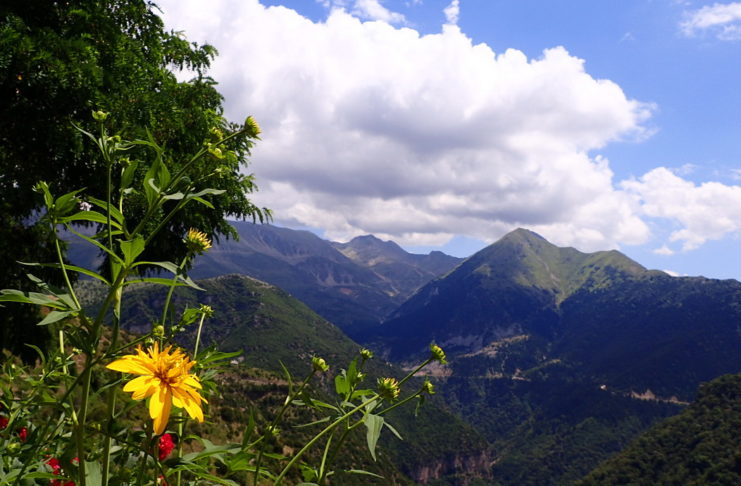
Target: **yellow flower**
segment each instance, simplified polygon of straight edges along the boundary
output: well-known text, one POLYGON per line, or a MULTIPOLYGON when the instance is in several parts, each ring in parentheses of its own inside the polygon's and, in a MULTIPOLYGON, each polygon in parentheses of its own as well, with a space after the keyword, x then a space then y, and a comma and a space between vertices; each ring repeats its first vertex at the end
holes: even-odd
POLYGON ((158 435, 163 433, 168 421, 172 405, 186 410, 190 416, 200 422, 204 420, 201 402, 207 402, 197 391, 202 388, 197 376, 188 373, 196 361, 191 361, 179 348, 170 353, 172 347, 169 346, 160 352, 157 342, 145 352, 139 346, 135 354, 124 356, 106 366, 110 369, 126 373, 141 375, 127 383, 122 390, 132 393, 132 399, 140 400, 150 397, 149 408, 149 416, 153 419, 154 433, 158 435))
POLYGON ((206 234, 202 232, 192 228, 190 228, 187 233, 185 240, 186 245, 191 251, 195 253, 200 254, 210 249, 212 245, 206 234))

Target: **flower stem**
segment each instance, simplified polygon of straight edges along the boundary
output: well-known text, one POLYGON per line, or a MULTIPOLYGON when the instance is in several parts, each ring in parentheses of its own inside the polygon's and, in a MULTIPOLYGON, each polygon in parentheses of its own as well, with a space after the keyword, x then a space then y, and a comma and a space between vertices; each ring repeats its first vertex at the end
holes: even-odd
POLYGON ((381 399, 380 395, 376 394, 376 395, 360 404, 356 407, 337 419, 331 424, 326 427, 309 441, 291 460, 284 468, 276 479, 272 486, 278 486, 287 473, 310 447, 314 445, 320 438, 334 429, 334 428, 345 420, 375 401, 381 399))

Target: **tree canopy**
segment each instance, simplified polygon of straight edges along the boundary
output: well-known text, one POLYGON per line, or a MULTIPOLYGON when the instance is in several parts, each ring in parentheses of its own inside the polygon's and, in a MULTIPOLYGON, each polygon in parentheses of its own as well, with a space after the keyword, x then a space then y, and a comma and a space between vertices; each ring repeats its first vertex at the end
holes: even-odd
MULTIPOLYGON (((88 193, 100 196, 107 184, 97 147, 74 128, 73 124, 91 132, 96 128, 90 112, 100 110, 112 113, 107 122, 109 131, 130 139, 152 139, 166 148, 166 164, 175 171, 208 142, 243 127, 224 118, 221 96, 206 71, 217 51, 211 46, 190 43, 179 33, 166 31, 155 4, 144 0, 70 0, 66 1, 6 0, 0 6, 0 267, 0 288, 27 288, 26 270, 18 261, 51 261, 50 230, 36 224, 42 200, 31 189, 40 180, 48 181, 53 192, 58 195, 85 187, 88 193), (187 83, 178 79, 173 72, 180 70, 193 75, 187 83)), ((213 209, 202 206, 186 208, 148 249, 151 260, 174 259, 186 252, 181 238, 190 226, 215 236, 237 237, 224 217, 263 219, 266 213, 251 202, 249 195, 255 188, 253 176, 243 173, 252 143, 260 132, 256 124, 195 164, 188 176, 200 180, 209 187, 226 191, 226 196, 211 200, 213 209)), ((38 341, 32 318, 16 308, 0 308, 2 327, 2 347, 12 347, 17 343, 38 341)), ((136 147, 127 154, 129 160, 147 160, 152 154, 136 147)))

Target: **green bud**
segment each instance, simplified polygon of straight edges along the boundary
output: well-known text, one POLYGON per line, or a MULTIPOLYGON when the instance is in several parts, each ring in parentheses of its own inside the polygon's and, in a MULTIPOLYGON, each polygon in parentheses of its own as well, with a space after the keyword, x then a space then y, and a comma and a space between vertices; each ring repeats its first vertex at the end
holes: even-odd
POLYGON ((360 354, 363 359, 366 360, 373 358, 373 353, 371 350, 364 348, 363 348, 360 350, 360 354))
POLYGON ((428 380, 430 379, 426 379, 423 384, 422 387, 422 393, 428 394, 431 395, 435 393, 435 391, 433 383, 428 380))
POLYGON ((155 326, 154 327, 152 331, 152 335, 159 338, 163 337, 165 334, 165 329, 163 325, 159 324, 155 326))
POLYGON ((378 382, 378 394, 385 399, 393 401, 399 397, 400 393, 400 386, 398 382, 395 378, 391 377, 385 378, 379 378, 377 384, 378 382))
POLYGON ((208 305, 202 304, 201 304, 199 309, 207 318, 211 318, 214 314, 214 311, 212 307, 208 305))
POLYGON ((316 356, 312 358, 312 364, 314 371, 319 372, 325 372, 329 370, 329 366, 323 358, 317 357, 316 356))
POLYGON ((442 364, 447 364, 446 356, 444 350, 434 343, 430 345, 431 356, 430 357, 432 360, 440 362, 442 364))
POLYGON ((261 134, 261 130, 258 124, 254 119, 252 116, 248 116, 246 120, 245 121, 245 126, 248 130, 252 136, 256 137, 261 134))
POLYGON ((109 113, 99 110, 97 111, 93 111, 92 113, 92 117, 97 121, 101 122, 106 120, 109 114, 109 113))

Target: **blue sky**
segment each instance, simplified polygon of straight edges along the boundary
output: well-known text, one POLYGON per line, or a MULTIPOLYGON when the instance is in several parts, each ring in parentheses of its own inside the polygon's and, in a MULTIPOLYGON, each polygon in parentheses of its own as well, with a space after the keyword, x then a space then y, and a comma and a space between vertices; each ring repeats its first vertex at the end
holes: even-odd
POLYGON ((328 238, 342 241, 367 232, 397 242, 413 252, 437 249, 465 257, 517 227, 531 228, 557 244, 587 251, 617 248, 644 265, 681 274, 741 279, 741 262, 736 258, 741 228, 741 62, 741 3, 667 0, 570 1, 530 0, 211 0, 166 1, 160 2, 168 26, 183 31, 189 40, 214 44, 220 52, 211 72, 225 96, 226 115, 237 121, 253 114, 263 127, 263 139, 253 151, 252 167, 261 189, 254 200, 275 210, 277 224, 313 229, 328 238))

